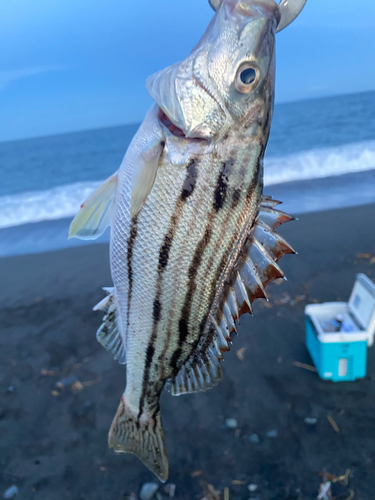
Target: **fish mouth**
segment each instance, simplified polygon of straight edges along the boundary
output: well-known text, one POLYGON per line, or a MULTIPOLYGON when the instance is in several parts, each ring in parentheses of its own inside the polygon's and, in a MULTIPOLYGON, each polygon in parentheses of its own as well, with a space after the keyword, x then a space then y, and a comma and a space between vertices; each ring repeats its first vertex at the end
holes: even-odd
POLYGON ((159 107, 158 118, 161 124, 168 129, 169 132, 174 136, 180 139, 183 139, 190 143, 198 143, 206 145, 210 144, 211 140, 201 137, 190 137, 186 136, 185 132, 174 124, 170 117, 159 107))
POLYGON ((184 132, 180 128, 176 126, 167 114, 159 107, 158 119, 169 131, 174 136, 179 138, 186 139, 186 136, 184 132))

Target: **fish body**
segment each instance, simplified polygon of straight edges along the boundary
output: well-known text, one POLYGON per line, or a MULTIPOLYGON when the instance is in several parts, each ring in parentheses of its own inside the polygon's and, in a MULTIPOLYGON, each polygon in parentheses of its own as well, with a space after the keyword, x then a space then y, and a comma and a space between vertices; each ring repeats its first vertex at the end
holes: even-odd
POLYGON ((168 381, 173 395, 205 390, 215 385, 221 378, 220 361, 241 314, 250 311, 254 298, 266 296, 264 288, 270 281, 283 275, 276 262, 283 255, 294 251, 275 231, 275 227, 292 218, 274 208, 277 203, 263 196, 263 158, 269 135, 274 101, 275 63, 275 33, 283 13, 273 0, 224 0, 220 5, 215 1, 217 12, 203 37, 186 59, 150 77, 146 85, 155 102, 133 140, 117 173, 86 201, 71 227, 71 235, 83 238, 96 238, 107 225, 111 226, 110 253, 113 288, 108 290, 108 296, 95 308, 106 311, 104 322, 97 335, 100 342, 122 363, 126 363, 127 384, 109 434, 109 444, 117 451, 134 453, 164 482, 168 477, 168 462, 161 423, 159 400, 162 389, 168 381))

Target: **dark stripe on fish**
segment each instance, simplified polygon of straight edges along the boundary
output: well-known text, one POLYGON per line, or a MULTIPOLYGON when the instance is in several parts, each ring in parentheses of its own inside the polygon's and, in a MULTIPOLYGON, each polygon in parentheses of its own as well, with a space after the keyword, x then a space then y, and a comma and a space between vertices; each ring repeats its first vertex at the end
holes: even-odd
POLYGON ((208 215, 208 222, 206 226, 204 235, 197 246, 190 266, 188 272, 188 280, 187 291, 179 322, 179 331, 178 346, 171 357, 170 366, 173 370, 175 376, 179 370, 178 363, 182 353, 182 347, 188 336, 188 326, 192 304, 193 295, 197 288, 196 277, 203 258, 203 254, 209 243, 212 236, 212 229, 215 216, 218 211, 223 205, 227 190, 227 184, 228 180, 226 170, 228 166, 224 163, 218 179, 214 197, 213 209, 208 215))
MULTIPOLYGON (((228 223, 231 219, 233 217, 233 213, 241 200, 241 196, 243 192, 241 188, 238 188, 233 191, 232 198, 232 202, 230 207, 226 215, 224 220, 221 225, 221 231, 216 244, 207 263, 205 270, 203 274, 206 276, 210 270, 214 262, 215 257, 218 251, 222 245, 222 239, 227 231, 227 227, 228 223)), ((226 160, 222 173, 227 172, 230 177, 231 169, 238 160, 233 155, 227 162, 226 160)), ((245 173, 248 169, 248 164, 250 160, 244 158, 242 163, 243 163, 241 170, 245 173)), ((231 240, 233 242, 238 238, 233 234, 231 240)), ((205 292, 202 288, 200 296, 205 292)), ((208 303, 211 304, 211 299, 208 303)))
POLYGON ((129 283, 128 292, 127 317, 127 325, 129 328, 130 306, 132 296, 133 282, 133 271, 132 264, 133 256, 135 241, 137 237, 138 231, 137 222, 138 224, 138 217, 137 215, 132 218, 130 230, 130 234, 127 243, 127 257, 128 279, 128 285, 129 283))
POLYGON ((173 370, 175 375, 178 370, 177 365, 182 352, 182 346, 188 335, 188 324, 192 303, 192 298, 196 288, 196 277, 202 260, 203 254, 212 236, 213 211, 209 215, 209 219, 204 235, 198 244, 195 251, 192 262, 189 268, 188 274, 189 278, 186 295, 179 322, 179 331, 178 346, 171 357, 170 365, 173 370))
POLYGON ((162 307, 159 299, 157 298, 156 298, 153 305, 153 315, 154 323, 160 321, 161 315, 161 311, 162 307))
POLYGON ((159 252, 159 257, 158 272, 162 274, 168 263, 170 250, 177 228, 177 226, 181 216, 183 205, 187 199, 194 191, 197 179, 197 168, 196 161, 193 159, 187 167, 187 173, 180 196, 176 204, 175 210, 171 217, 168 230, 165 236, 159 252))
POLYGON ((198 175, 196 162, 195 158, 194 160, 193 158, 187 167, 187 174, 183 187, 180 197, 181 201, 186 201, 187 198, 192 195, 193 191, 194 191, 197 179, 197 175, 198 175))
MULTIPOLYGON (((227 265, 229 257, 233 249, 233 245, 238 236, 238 235, 233 234, 221 259, 210 286, 210 295, 207 312, 200 324, 200 337, 195 341, 187 358, 188 359, 193 356, 198 345, 199 340, 204 333, 207 325, 207 319, 212 308, 217 291, 217 285, 227 265)), ((237 220, 236 226, 238 226, 241 219, 249 209, 249 205, 252 199, 252 195, 257 187, 263 157, 261 153, 257 158, 255 171, 248 189, 246 193, 246 203, 237 220)), ((211 344, 215 334, 215 331, 210 324, 203 345, 200 346, 198 359, 205 359, 208 363, 207 351, 211 344)), ((241 191, 239 190, 234 190, 233 194, 231 207, 229 212, 232 213, 239 203, 241 191)), ((175 365, 182 351, 180 346, 175 352, 173 356, 175 357, 175 365)), ((173 366, 174 370, 172 377, 176 376, 178 372, 177 367, 173 366)), ((229 292, 230 287, 225 287, 226 291, 229 292)), ((223 312, 218 310, 220 318, 223 312)), ((254 217, 254 223, 256 218, 254 217)))
POLYGON ((223 206, 225 199, 227 191, 228 183, 228 175, 226 171, 226 163, 224 163, 222 172, 220 173, 219 177, 215 191, 214 197, 213 206, 217 213, 223 206))
MULTIPOLYGON (((240 221, 244 216, 249 209, 253 194, 257 187, 259 180, 260 170, 262 165, 263 157, 262 153, 260 153, 256 161, 256 165, 254 173, 250 184, 247 190, 246 195, 246 202, 245 206, 241 212, 236 222, 236 226, 240 226, 240 221)), ((214 278, 211 284, 211 303, 213 302, 216 294, 217 283, 225 267, 221 261, 218 267, 214 278)), ((233 245, 235 240, 237 240, 238 236, 233 234, 229 241, 227 248, 223 256, 229 256, 233 249, 233 245)), ((232 208, 238 204, 236 190, 233 195, 232 208)), ((223 311, 219 310, 218 313, 218 319, 223 315, 223 311)), ((255 222, 256 218, 255 216, 252 222, 252 227, 255 222)))
POLYGON ((149 383, 150 371, 155 351, 154 345, 157 338, 157 329, 158 323, 161 319, 162 309, 160 298, 162 291, 162 285, 163 273, 167 266, 169 260, 169 256, 171 248, 183 210, 184 205, 188 197, 193 193, 197 179, 197 167, 196 162, 193 158, 187 167, 187 173, 179 199, 177 201, 174 212, 170 219, 169 227, 159 251, 158 272, 158 277, 156 285, 156 295, 153 306, 153 329, 147 349, 146 354, 146 360, 142 385, 142 391, 139 408, 138 421, 142 414, 149 383))

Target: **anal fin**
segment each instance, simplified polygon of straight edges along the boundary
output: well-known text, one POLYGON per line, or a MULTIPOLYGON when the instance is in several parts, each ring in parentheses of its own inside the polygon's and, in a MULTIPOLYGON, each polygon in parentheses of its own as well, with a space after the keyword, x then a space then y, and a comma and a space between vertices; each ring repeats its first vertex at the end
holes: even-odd
POLYGON ((199 392, 205 391, 217 385, 222 377, 222 369, 220 363, 220 350, 215 340, 206 350, 200 352, 198 348, 193 356, 186 362, 177 375, 171 382, 171 395, 178 396, 184 394, 199 392))

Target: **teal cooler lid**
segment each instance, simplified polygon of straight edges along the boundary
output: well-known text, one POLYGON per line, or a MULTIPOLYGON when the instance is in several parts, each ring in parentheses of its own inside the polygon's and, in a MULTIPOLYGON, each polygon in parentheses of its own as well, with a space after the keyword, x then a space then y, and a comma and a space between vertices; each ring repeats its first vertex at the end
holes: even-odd
POLYGON ((357 276, 348 304, 349 311, 361 327, 369 333, 374 334, 370 331, 370 327, 375 327, 375 284, 364 274, 360 273, 357 276))

